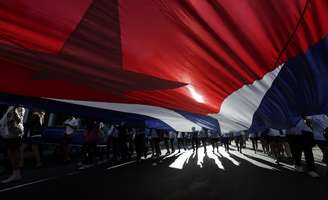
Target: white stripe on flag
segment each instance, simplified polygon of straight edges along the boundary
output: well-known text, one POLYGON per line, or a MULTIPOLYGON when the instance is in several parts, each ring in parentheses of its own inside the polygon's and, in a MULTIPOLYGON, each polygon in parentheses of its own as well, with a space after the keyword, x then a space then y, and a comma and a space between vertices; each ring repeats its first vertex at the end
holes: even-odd
POLYGON ((209 115, 217 119, 218 119, 222 133, 226 133, 236 131, 245 130, 249 128, 252 124, 253 116, 255 112, 258 108, 264 96, 271 86, 273 82, 278 75, 280 71, 283 66, 283 64, 274 70, 268 73, 260 80, 255 80, 252 84, 246 85, 234 92, 225 99, 221 106, 220 113, 216 114, 209 115))
POLYGON ((85 101, 70 100, 60 99, 54 99, 46 98, 48 99, 61 102, 90 107, 103 109, 128 113, 144 115, 150 117, 158 119, 162 121, 177 131, 186 132, 191 132, 192 127, 196 127, 196 130, 201 130, 201 126, 200 126, 193 122, 187 119, 183 116, 175 111, 160 107, 146 105, 134 104, 112 103, 101 102, 85 101))

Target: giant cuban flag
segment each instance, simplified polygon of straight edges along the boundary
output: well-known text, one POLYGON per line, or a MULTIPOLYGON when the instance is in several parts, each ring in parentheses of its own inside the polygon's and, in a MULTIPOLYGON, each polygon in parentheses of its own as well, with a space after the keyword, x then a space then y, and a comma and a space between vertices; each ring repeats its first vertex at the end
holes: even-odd
POLYGON ((322 0, 72 0, 1 0, 0 5, 0 61, 1 65, 0 98, 1 102, 13 102, 74 112, 87 112, 96 116, 117 116, 123 118, 146 120, 149 124, 167 127, 182 131, 190 131, 191 127, 212 127, 218 120, 222 132, 228 132, 248 129, 259 130, 267 127, 286 128, 296 123, 300 116, 328 112, 328 0, 322 0))

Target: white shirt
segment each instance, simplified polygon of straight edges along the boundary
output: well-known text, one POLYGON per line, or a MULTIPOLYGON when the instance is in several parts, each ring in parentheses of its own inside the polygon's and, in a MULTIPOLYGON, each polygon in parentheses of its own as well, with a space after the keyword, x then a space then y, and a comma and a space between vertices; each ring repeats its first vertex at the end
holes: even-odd
POLYGON ((291 128, 288 130, 287 130, 286 134, 291 135, 301 135, 302 133, 302 131, 307 131, 312 132, 311 128, 309 128, 306 124, 303 119, 300 119, 296 126, 291 128))
POLYGON ((270 136, 275 136, 273 137, 277 136, 280 136, 280 131, 279 130, 270 128, 268 134, 270 136))
POLYGON ((119 131, 117 127, 116 126, 112 127, 114 128, 112 134, 110 135, 114 138, 118 138, 119 136, 119 131))
POLYGON ((73 134, 75 130, 78 126, 79 124, 79 120, 76 118, 71 118, 73 119, 68 119, 64 122, 65 128, 65 132, 68 136, 69 135, 73 134))
POLYGON ((286 137, 286 130, 281 130, 280 138, 281 137, 283 137, 281 138, 286 137))
POLYGON ((1 120, 0 125, 1 125, 0 129, 1 133, 1 136, 4 138, 17 138, 17 136, 20 137, 24 134, 24 129, 23 120, 25 112, 25 108, 21 107, 14 108, 13 106, 9 107, 7 111, 1 120), (21 132, 18 136, 16 133, 14 134, 8 130, 8 123, 16 114, 19 119, 19 121, 17 125, 21 131, 21 132))
POLYGON ((182 132, 178 132, 178 136, 176 137, 180 138, 183 138, 183 133, 182 132))
POLYGON ((108 135, 106 136, 112 136, 115 129, 114 125, 111 125, 110 129, 108 130, 106 134, 108 135))
POLYGON ((325 115, 316 115, 314 116, 310 116, 306 118, 310 121, 312 127, 314 138, 315 140, 324 141, 325 141, 325 138, 323 134, 324 134, 324 130, 328 127, 328 117, 325 115))

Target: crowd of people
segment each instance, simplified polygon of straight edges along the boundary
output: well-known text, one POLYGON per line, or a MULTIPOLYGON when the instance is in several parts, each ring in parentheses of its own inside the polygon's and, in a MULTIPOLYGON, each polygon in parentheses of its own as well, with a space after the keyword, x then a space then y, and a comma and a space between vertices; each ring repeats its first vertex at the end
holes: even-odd
MULTIPOLYGON (((122 122, 118 124, 113 124, 101 122, 89 119, 85 121, 84 127, 83 142, 80 152, 79 170, 95 165, 99 160, 116 162, 125 160, 136 159, 138 163, 142 162, 142 157, 146 158, 150 155, 153 160, 154 167, 161 161, 162 153, 162 148, 166 149, 166 155, 178 151, 190 149, 197 152, 201 146, 206 153, 208 144, 213 146, 212 150, 219 152, 219 146, 223 145, 226 152, 231 151, 230 145, 234 143, 238 152, 243 153, 243 149, 246 148, 246 141, 250 139, 254 152, 257 153, 260 151, 275 159, 277 164, 283 161, 292 162, 295 164, 295 170, 299 172, 305 172, 301 164, 302 152, 304 152, 308 174, 313 177, 319 177, 318 173, 316 172, 312 149, 317 144, 323 154, 322 162, 328 164, 328 140, 327 136, 328 118, 325 114, 303 118, 293 127, 287 130, 281 130, 270 128, 257 132, 241 131, 221 134, 218 130, 211 130, 204 128, 201 130, 192 127, 190 132, 178 132, 171 130, 165 130, 141 127, 133 128, 122 122), (105 144, 105 148, 98 148, 99 140, 105 144), (259 149, 259 143, 261 143, 262 150, 259 149)), ((27 147, 31 146, 32 151, 35 158, 35 167, 42 167, 43 163, 41 157, 39 147, 42 140, 43 129, 45 128, 44 121, 45 112, 41 111, 34 111, 29 119, 24 124, 24 117, 25 109, 19 106, 15 106, 8 109, 1 119, 0 124, 0 135, 5 144, 12 171, 12 175, 1 183, 6 183, 22 179, 20 170, 24 165, 24 153, 27 147)), ((64 163, 71 163, 71 145, 73 137, 80 125, 80 120, 72 116, 67 119, 63 124, 63 135, 62 142, 57 146, 61 151, 61 156, 64 163)))

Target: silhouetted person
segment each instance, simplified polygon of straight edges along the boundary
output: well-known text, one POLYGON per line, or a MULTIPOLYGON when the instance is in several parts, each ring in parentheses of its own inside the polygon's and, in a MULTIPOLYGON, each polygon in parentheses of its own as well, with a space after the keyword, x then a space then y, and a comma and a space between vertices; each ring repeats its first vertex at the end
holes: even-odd
POLYGON ((78 119, 73 116, 72 116, 64 122, 64 128, 65 126, 64 132, 64 136, 62 146, 64 161, 65 163, 70 162, 71 158, 70 157, 70 146, 72 141, 73 135, 77 129, 79 124, 79 119, 78 119))
POLYGON ((225 133, 227 134, 222 134, 221 139, 222 142, 225 148, 225 151, 228 152, 229 152, 230 137, 230 133, 225 133))
POLYGON ((179 153, 180 153, 181 145, 184 149, 185 150, 186 150, 185 143, 185 133, 183 132, 177 132, 177 140, 179 153))
POLYGON ((43 112, 33 112, 32 116, 31 117, 28 121, 25 127, 24 141, 23 144, 20 149, 20 168, 23 168, 24 164, 24 152, 26 148, 27 148, 30 144, 35 158, 36 163, 35 167, 38 168, 42 166, 41 157, 39 147, 40 146, 43 129, 43 120, 45 113, 43 112))
POLYGON ((269 144, 271 151, 271 155, 276 159, 276 163, 279 164, 280 160, 281 143, 280 140, 281 131, 277 129, 270 128, 268 133, 269 139, 269 144))
POLYGON ((249 132, 249 137, 252 143, 252 146, 255 153, 257 153, 258 147, 258 133, 256 132, 251 132, 250 134, 249 132))
POLYGON ((198 130, 197 132, 195 127, 192 127, 191 138, 192 136, 191 140, 193 151, 196 151, 194 150, 198 151, 199 144, 198 135, 198 130))
POLYGON ((174 131, 170 131, 169 133, 169 137, 172 154, 173 153, 175 152, 175 148, 174 143, 176 136, 176 132, 174 131))
POLYGON ((242 153, 242 149, 243 145, 242 135, 240 131, 236 132, 233 133, 233 134, 235 142, 237 149, 238 152, 242 153))
POLYGON ((121 158, 125 160, 128 160, 129 157, 128 152, 128 136, 127 129, 123 121, 118 128, 119 136, 119 144, 120 148, 121 158))
POLYGON ((141 162, 141 158, 145 151, 145 131, 143 129, 139 128, 137 130, 136 128, 135 141, 135 145, 137 157, 137 162, 139 163, 141 162))
POLYGON ((160 138, 158 130, 154 129, 151 129, 151 139, 152 147, 152 151, 155 152, 154 155, 154 161, 156 162, 153 162, 153 166, 156 166, 158 161, 159 161, 160 155, 161 157, 160 142, 160 138))
POLYGON ((220 136, 218 131, 212 130, 208 130, 208 134, 210 138, 213 150, 213 154, 215 151, 215 147, 217 150, 217 152, 219 152, 219 148, 218 150, 219 144, 219 140, 220 136))
POLYGON ((14 181, 20 180, 21 178, 21 174, 19 166, 20 158, 20 154, 19 152, 22 140, 22 137, 24 133, 23 118, 24 118, 25 110, 23 107, 9 107, 9 108, 3 117, 0 122, 1 128, 3 131, 1 135, 5 143, 5 144, 11 165, 12 169, 12 175, 7 179, 1 182, 4 183, 8 183, 14 181))
POLYGON ((208 138, 207 131, 205 128, 201 128, 203 129, 199 132, 199 138, 202 143, 202 144, 204 148, 204 152, 207 152, 207 148, 206 145, 207 147, 207 142, 206 142, 208 138))
POLYGON ((325 130, 327 130, 328 126, 328 118, 327 116, 322 114, 323 115, 318 115, 307 117, 307 121, 308 121, 312 129, 315 141, 318 146, 322 152, 323 156, 322 162, 326 164, 328 167, 328 143, 325 137, 325 130))
POLYGON ((162 137, 164 141, 165 147, 167 151, 166 154, 170 154, 169 139, 169 135, 168 131, 164 130, 160 131, 162 132, 162 137))
POLYGON ((318 177, 320 176, 316 173, 313 154, 312 149, 315 144, 311 128, 308 127, 303 118, 301 119, 300 119, 296 125, 287 131, 287 136, 289 144, 290 144, 291 150, 295 164, 295 170, 298 172, 302 172, 304 171, 301 165, 301 162, 302 152, 304 152, 305 158, 307 164, 308 170, 308 174, 313 177, 318 177))
POLYGON ((99 123, 95 121, 91 120, 87 120, 86 128, 84 134, 84 143, 82 147, 82 151, 83 159, 82 163, 85 165, 80 168, 81 169, 82 169, 86 166, 96 164, 97 143, 97 140, 99 136, 99 123))

